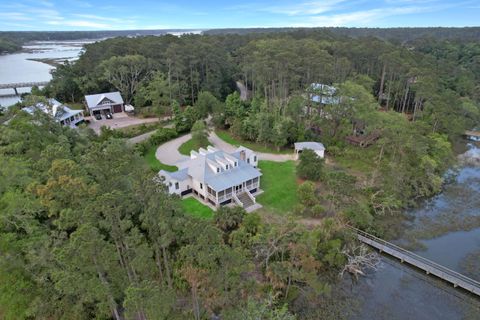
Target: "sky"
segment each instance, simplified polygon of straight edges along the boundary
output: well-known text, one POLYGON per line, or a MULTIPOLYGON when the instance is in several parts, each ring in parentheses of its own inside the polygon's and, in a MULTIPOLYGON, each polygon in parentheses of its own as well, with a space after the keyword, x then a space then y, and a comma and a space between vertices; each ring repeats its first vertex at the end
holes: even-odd
POLYGON ((169 1, 157 0, 109 0, 103 1, 89 0, 0 0, 0 31, 15 30, 119 30, 142 29, 194 29, 272 27, 314 27, 331 26, 354 27, 413 27, 442 26, 447 27, 480 26, 480 0, 320 0, 271 0, 259 1, 241 0, 236 2, 229 0, 173 0, 169 1))

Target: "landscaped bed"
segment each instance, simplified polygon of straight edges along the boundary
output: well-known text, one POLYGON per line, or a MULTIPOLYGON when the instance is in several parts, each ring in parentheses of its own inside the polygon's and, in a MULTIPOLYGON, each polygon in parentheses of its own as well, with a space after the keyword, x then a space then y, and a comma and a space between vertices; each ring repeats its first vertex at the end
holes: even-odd
POLYGON ((215 132, 219 138, 232 145, 237 146, 237 147, 241 145, 250 149, 257 152, 267 153, 280 154, 289 154, 293 151, 289 149, 281 149, 279 152, 275 147, 266 146, 262 144, 244 140, 235 137, 229 132, 225 130, 216 130, 215 132))
POLYGON ((178 150, 182 155, 190 156, 190 151, 194 150, 197 151, 201 148, 206 148, 208 145, 209 144, 205 145, 199 144, 195 141, 192 138, 181 145, 178 150))
POLYGON ((181 201, 183 209, 187 214, 205 219, 210 219, 214 216, 214 211, 209 207, 201 203, 196 199, 192 197, 188 197, 190 198, 186 198, 181 201))
POLYGON ((162 163, 157 159, 155 153, 156 155, 157 146, 153 144, 147 151, 144 156, 144 158, 150 167, 153 171, 158 171, 163 170, 171 172, 177 171, 179 169, 175 166, 167 165, 162 163))
POLYGON ((262 174, 260 186, 265 192, 257 197, 257 201, 262 204, 265 209, 281 213, 286 213, 293 210, 298 201, 297 196, 297 186, 295 170, 295 163, 292 161, 282 162, 264 161, 260 161, 259 164, 262 174))

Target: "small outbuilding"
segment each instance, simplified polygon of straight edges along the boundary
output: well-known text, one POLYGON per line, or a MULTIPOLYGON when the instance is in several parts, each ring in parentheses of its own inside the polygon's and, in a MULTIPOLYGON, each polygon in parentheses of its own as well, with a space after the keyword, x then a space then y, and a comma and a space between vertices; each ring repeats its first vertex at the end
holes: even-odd
POLYGON ((110 113, 119 113, 124 111, 124 102, 122 98, 120 93, 118 92, 99 93, 101 94, 87 95, 85 96, 85 100, 89 111, 92 116, 99 113, 101 114, 110 113))
POLYGON ((324 158, 324 156, 325 148, 323 144, 318 142, 298 142, 294 144, 295 150, 295 158, 297 159, 299 158, 299 154, 303 152, 303 150, 308 149, 309 149, 315 152, 320 158, 324 158))

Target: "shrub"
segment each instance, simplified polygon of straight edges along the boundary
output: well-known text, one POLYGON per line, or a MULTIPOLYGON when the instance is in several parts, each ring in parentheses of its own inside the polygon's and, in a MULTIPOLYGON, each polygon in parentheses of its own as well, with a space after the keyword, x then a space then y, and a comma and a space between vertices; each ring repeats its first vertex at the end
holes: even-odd
POLYGON ((299 186, 297 191, 299 200, 301 204, 307 207, 315 205, 317 201, 315 193, 316 189, 314 183, 309 181, 307 181, 303 183, 303 184, 299 186))
POLYGON ((300 162, 297 167, 297 174, 300 178, 314 181, 318 181, 322 177, 323 171, 324 160, 317 155, 314 151, 307 149, 300 154, 300 162))

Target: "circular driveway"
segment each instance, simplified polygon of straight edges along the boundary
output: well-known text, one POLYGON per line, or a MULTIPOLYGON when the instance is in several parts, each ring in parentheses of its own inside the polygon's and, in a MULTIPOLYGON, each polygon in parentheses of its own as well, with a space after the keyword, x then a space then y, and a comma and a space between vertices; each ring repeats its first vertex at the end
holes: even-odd
MULTIPOLYGON (((190 157, 181 154, 178 150, 182 144, 191 139, 191 134, 187 134, 167 142, 159 146, 156 151, 156 158, 161 162, 168 165, 176 165, 180 162, 184 161, 190 157)), ((220 150, 230 153, 234 152, 237 148, 237 147, 228 143, 221 139, 212 131, 209 136, 209 140, 212 146, 220 150)), ((275 154, 256 152, 259 160, 264 160, 280 162, 284 162, 290 160, 294 160, 293 152, 290 154, 275 154)))
POLYGON ((156 158, 162 163, 169 165, 175 165, 179 162, 183 161, 190 158, 186 156, 179 153, 178 149, 182 144, 191 139, 191 133, 186 135, 182 136, 167 142, 159 146, 156 151, 156 158))

